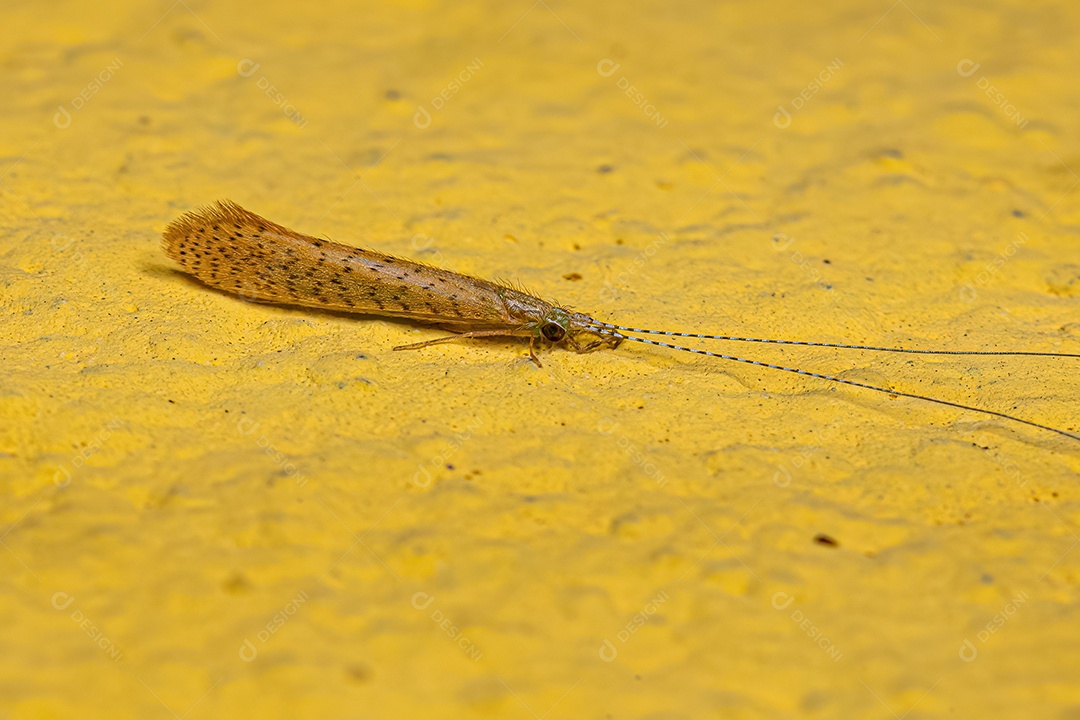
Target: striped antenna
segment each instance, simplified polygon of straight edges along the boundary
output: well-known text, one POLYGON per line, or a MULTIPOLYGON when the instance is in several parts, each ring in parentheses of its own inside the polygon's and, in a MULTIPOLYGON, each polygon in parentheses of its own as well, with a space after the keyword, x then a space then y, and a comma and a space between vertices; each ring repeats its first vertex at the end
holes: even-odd
POLYGON ((755 338, 678 332, 627 327, 593 320, 592 327, 598 331, 605 329, 616 331, 703 339, 819 347, 915 354, 954 355, 1021 356, 1067 357, 1080 358, 1080 353, 1069 353, 1022 351, 958 351, 913 349, 803 341, 755 338))
POLYGON ((731 361, 773 369, 861 388, 887 394, 915 399, 998 417, 1062 435, 1073 440, 1080 441, 1080 436, 1069 432, 996 411, 980 408, 922 395, 898 391, 837 377, 749 359, 666 343, 654 340, 627 335, 608 329, 597 328, 598 333, 614 337, 691 353, 699 354, 731 361))

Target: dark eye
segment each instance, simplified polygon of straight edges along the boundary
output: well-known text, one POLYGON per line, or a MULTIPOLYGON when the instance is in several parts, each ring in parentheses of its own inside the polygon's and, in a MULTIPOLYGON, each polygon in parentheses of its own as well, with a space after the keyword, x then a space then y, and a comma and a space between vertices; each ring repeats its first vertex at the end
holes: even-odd
POLYGON ((556 323, 546 323, 541 329, 541 333, 544 338, 552 342, 559 342, 565 337, 565 329, 556 323))

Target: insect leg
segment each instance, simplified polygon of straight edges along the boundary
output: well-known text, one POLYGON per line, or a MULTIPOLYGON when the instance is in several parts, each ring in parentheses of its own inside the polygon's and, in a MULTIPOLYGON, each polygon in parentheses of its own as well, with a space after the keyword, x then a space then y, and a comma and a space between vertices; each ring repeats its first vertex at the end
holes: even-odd
POLYGON ((595 340, 583 346, 579 344, 571 339, 571 343, 577 353, 587 353, 605 347, 612 349, 617 348, 621 343, 623 338, 615 336, 608 336, 601 339, 595 340))
POLYGON ((536 338, 534 335, 530 335, 529 348, 529 352, 531 360, 538 366, 542 368, 542 364, 536 354, 534 348, 536 338))
MULTIPOLYGON (((392 350, 407 350, 418 349, 432 345, 439 344, 465 338, 486 337, 513 337, 521 335, 511 330, 501 329, 497 330, 471 331, 405 345, 395 346, 392 350)), ((533 357, 533 360, 540 364, 532 351, 532 347, 533 338, 530 338, 530 353, 533 357)))

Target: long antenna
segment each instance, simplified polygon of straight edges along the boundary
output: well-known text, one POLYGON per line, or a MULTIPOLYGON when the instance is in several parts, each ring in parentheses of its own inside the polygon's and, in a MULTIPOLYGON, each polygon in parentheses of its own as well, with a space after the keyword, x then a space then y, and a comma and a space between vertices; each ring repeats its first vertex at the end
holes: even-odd
POLYGON ((628 327, 592 320, 592 328, 599 330, 603 328, 616 331, 704 339, 791 345, 874 351, 915 354, 952 355, 1024 356, 1065 357, 1080 358, 1080 353, 1069 353, 1022 351, 958 351, 913 349, 805 341, 770 339, 665 331, 628 327))
POLYGON ((623 339, 732 361, 772 369, 780 370, 804 376, 816 378, 887 394, 921 400, 960 409, 991 415, 1062 435, 1080 442, 1080 436, 1069 432, 996 411, 980 408, 922 395, 892 390, 868 384, 827 375, 744 358, 666 343, 654 340, 626 335, 612 330, 598 329, 599 333, 623 339))

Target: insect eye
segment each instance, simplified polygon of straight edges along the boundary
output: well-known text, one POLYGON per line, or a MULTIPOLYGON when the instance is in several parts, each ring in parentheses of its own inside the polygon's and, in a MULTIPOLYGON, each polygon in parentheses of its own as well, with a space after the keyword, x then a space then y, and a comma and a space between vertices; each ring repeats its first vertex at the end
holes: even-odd
POLYGON ((541 329, 541 333, 544 338, 552 342, 557 342, 563 339, 565 335, 565 329, 556 323, 546 323, 541 329))

